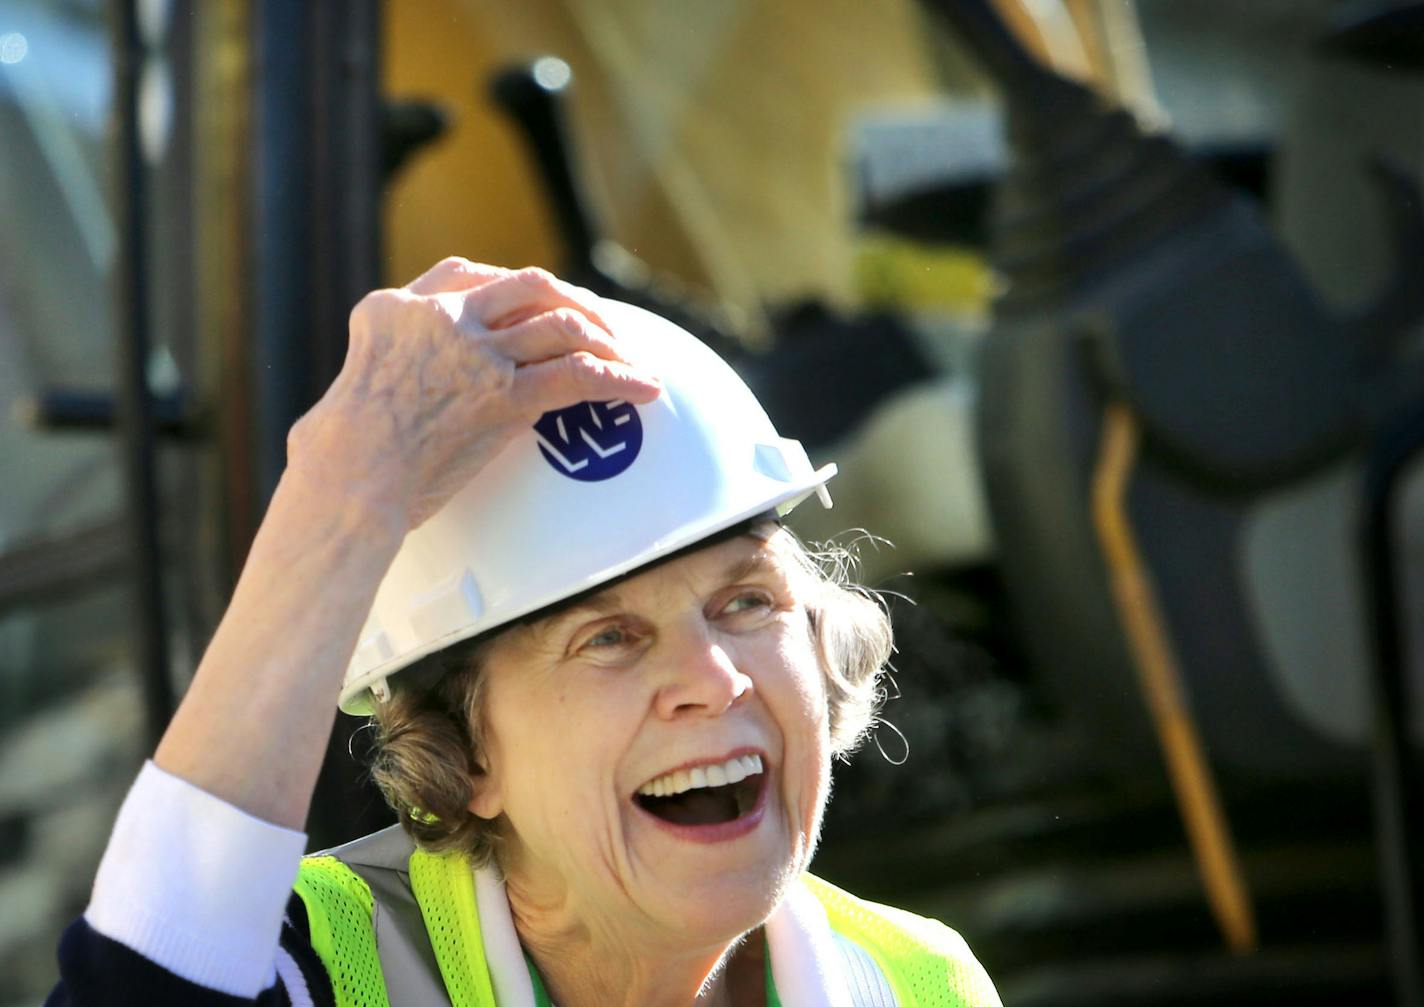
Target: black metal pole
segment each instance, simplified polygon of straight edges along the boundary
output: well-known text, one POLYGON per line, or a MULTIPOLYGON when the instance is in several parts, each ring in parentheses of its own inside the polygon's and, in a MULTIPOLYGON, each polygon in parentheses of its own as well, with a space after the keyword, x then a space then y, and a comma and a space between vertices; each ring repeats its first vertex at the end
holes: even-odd
MULTIPOLYGON (((990 0, 922 0, 922 6, 945 21, 971 49, 972 54, 984 67, 991 77, 1002 85, 1018 82, 1050 80, 1056 76, 1042 66, 1017 37, 990 0)), ((1014 98, 1015 94, 1011 90, 1007 97, 1014 98)))
POLYGON ((173 703, 162 587, 158 524, 160 517, 155 465, 156 446, 154 412, 147 376, 149 324, 145 174, 139 134, 138 83, 144 57, 134 0, 112 0, 110 7, 114 72, 113 138, 115 210, 119 241, 114 271, 118 371, 119 439, 126 485, 126 518, 133 557, 132 586, 135 609, 135 663, 140 672, 149 741, 156 744, 172 713, 173 703))
POLYGON ((566 266, 580 273, 594 273, 598 268, 593 252, 599 235, 586 209, 587 205, 574 174, 572 153, 566 133, 565 107, 572 78, 566 63, 554 57, 544 57, 531 64, 513 67, 497 75, 490 86, 491 97, 519 126, 533 156, 533 161, 554 214, 556 230, 565 242, 566 266))
POLYGON ((1377 842, 1388 945, 1397 1005, 1415 1007, 1424 1002, 1424 948, 1421 944, 1420 922, 1424 905, 1419 858, 1424 846, 1424 824, 1419 782, 1411 748, 1409 725, 1413 699, 1408 683, 1408 657, 1400 614, 1399 548, 1396 539, 1399 490, 1412 462, 1424 451, 1424 408, 1419 408, 1386 431, 1369 462, 1365 479, 1365 507, 1362 539, 1369 610, 1373 618, 1372 635, 1374 682, 1373 726, 1374 748, 1374 790, 1377 842))
MULTIPOLYGON (((309 400, 316 400, 339 371, 345 356, 348 313, 362 295, 380 284, 381 204, 380 3, 375 0, 311 0, 307 5, 311 63, 309 80, 308 139, 311 202, 306 251, 309 260, 307 318, 309 400)), ((339 716, 313 798, 308 832, 335 842, 382 827, 394 821, 377 791, 350 752, 355 721, 339 716)))
MULTIPOLYGON (((379 86, 381 6, 377 0, 253 0, 251 30, 254 48, 251 253, 254 314, 250 334, 254 482, 261 501, 269 500, 285 467, 287 431, 316 400, 339 370, 345 355, 348 313, 362 294, 379 285, 381 123, 379 86)), ((354 722, 339 718, 312 801, 306 829, 316 847, 333 845, 391 822, 382 800, 347 751, 354 722)))
POLYGON ((314 185, 311 158, 315 142, 311 113, 314 48, 309 28, 314 4, 258 0, 254 4, 253 145, 252 249, 251 266, 254 311, 251 340, 253 444, 256 488, 261 509, 266 507, 285 467, 287 431, 312 402, 309 374, 310 342, 322 334, 312 328, 309 307, 313 273, 319 266, 310 259, 311 211, 314 185))

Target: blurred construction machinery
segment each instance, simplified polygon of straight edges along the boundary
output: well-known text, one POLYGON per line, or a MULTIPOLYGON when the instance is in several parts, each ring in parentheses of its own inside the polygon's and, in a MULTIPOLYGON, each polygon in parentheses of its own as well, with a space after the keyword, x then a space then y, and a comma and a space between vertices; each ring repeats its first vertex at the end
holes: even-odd
MULTIPOLYGON (((1422 4, 1317 0, 882 0, 877 4, 653 5, 591 0, 276 3, 57 5, 0 1, 0 179, 13 222, 0 254, 0 536, 0 821, 0 902, 44 926, 0 932, 0 974, 19 976, 15 1005, 48 986, 48 949, 62 919, 78 910, 114 804, 197 660, 283 464, 285 432, 340 366, 348 305, 446 254, 548 265, 588 286, 676 317, 735 364, 783 426, 841 466, 832 513, 797 517, 812 539, 861 525, 897 544, 862 541, 864 574, 887 591, 898 634, 897 691, 867 751, 838 774, 818 870, 869 895, 942 917, 965 933, 1012 1005, 1421 1003, 1418 750, 1424 661, 1424 487, 1416 460, 1424 435, 1424 212, 1422 4)), ((313 809, 312 842, 328 844, 383 823, 385 811, 349 758, 364 734, 343 718, 313 809)))

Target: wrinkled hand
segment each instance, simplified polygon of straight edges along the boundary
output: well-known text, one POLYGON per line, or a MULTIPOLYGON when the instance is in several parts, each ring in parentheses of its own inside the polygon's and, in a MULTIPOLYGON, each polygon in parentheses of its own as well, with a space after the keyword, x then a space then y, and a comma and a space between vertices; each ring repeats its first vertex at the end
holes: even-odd
POLYGON ((624 399, 640 403, 652 401, 661 389, 656 379, 626 361, 598 311, 598 297, 535 268, 513 271, 448 257, 406 287, 371 292, 352 310, 348 352, 342 371, 316 406, 293 427, 288 440, 289 471, 375 510, 407 531, 430 517, 519 432, 545 412, 588 400, 624 399))

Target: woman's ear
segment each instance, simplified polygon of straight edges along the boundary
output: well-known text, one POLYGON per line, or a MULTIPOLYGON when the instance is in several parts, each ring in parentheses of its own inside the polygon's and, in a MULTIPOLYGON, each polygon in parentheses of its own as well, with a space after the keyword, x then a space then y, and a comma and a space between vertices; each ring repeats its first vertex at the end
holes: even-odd
POLYGON ((471 799, 467 806, 468 810, 478 817, 487 820, 494 820, 503 813, 502 789, 497 774, 490 772, 484 764, 485 760, 481 759, 471 780, 471 799))

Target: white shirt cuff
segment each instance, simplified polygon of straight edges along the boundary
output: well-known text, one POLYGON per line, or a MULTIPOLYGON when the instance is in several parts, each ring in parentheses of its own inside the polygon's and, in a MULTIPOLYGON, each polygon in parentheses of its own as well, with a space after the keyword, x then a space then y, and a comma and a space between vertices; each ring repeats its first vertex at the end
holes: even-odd
POLYGON ((95 931, 121 943, 178 976, 205 987, 238 997, 251 998, 273 983, 279 935, 285 908, 306 842, 306 835, 262 821, 149 762, 145 764, 124 802, 98 871, 85 919, 95 931))

